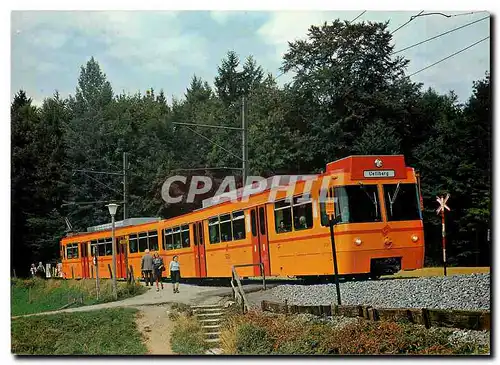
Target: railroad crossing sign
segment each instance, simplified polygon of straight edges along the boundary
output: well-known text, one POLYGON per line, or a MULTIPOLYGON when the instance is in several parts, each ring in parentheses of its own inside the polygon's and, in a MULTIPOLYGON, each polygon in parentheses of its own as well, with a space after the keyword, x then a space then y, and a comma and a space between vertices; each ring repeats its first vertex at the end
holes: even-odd
POLYGON ((437 210, 437 214, 441 213, 443 211, 444 213, 444 209, 448 209, 446 210, 450 211, 450 209, 446 204, 450 196, 451 195, 447 194, 446 198, 442 197, 436 197, 437 202, 441 205, 439 207, 437 210))
POLYGON ((450 196, 448 193, 445 198, 443 197, 436 197, 437 201, 440 205, 438 209, 437 210, 437 214, 441 213, 442 223, 442 240, 443 262, 444 274, 446 277, 447 273, 446 266, 447 266, 446 259, 446 240, 445 219, 445 210, 451 211, 450 210, 450 209, 446 204, 450 196))

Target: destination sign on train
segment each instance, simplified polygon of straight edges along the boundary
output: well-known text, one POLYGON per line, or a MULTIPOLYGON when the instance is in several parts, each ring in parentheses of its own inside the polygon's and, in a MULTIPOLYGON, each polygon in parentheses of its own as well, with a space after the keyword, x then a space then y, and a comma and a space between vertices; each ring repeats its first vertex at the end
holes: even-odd
POLYGON ((364 177, 369 178, 389 177, 394 177, 395 175, 395 171, 393 170, 365 170, 364 173, 364 177))

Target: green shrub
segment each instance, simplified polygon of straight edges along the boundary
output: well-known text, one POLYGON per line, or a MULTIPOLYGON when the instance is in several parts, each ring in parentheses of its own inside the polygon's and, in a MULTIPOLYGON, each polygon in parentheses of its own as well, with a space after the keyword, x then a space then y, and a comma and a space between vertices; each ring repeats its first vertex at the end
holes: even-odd
POLYGON ((175 321, 170 340, 172 349, 175 353, 189 355, 193 355, 204 354, 209 347, 204 340, 203 330, 197 320, 193 317, 189 317, 181 313, 175 321))
POLYGON ((244 323, 238 328, 236 336, 236 347, 239 354, 248 354, 261 355, 272 354, 274 342, 265 329, 251 323, 244 323))

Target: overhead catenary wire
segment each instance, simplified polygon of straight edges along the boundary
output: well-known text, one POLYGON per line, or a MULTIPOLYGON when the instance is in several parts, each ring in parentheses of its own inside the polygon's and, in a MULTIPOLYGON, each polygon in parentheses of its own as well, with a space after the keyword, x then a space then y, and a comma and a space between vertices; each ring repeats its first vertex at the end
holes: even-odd
POLYGON ((479 22, 487 19, 491 17, 489 16, 482 18, 469 23, 463 25, 452 29, 448 31, 441 33, 435 36, 431 37, 419 42, 409 46, 403 48, 393 52, 392 54, 394 54, 402 52, 432 40, 436 39, 440 37, 451 33, 460 29, 462 29, 469 26, 479 22))
POLYGON ((363 11, 357 16, 352 20, 347 23, 351 24, 352 23, 360 17, 365 13, 366 13, 366 10, 363 11))
MULTIPOLYGON (((433 40, 443 36, 454 32, 490 18, 490 15, 482 18, 468 23, 437 35, 403 48, 396 51, 392 52, 392 54, 396 54, 402 52, 433 40)), ((444 16, 448 18, 452 17, 470 15, 487 12, 488 11, 476 11, 454 14, 449 15, 449 14, 440 13, 436 12, 423 14, 424 10, 422 10, 418 15, 413 16, 406 22, 400 26, 390 33, 391 35, 402 28, 407 25, 416 18, 421 16, 432 15, 440 15, 444 16)), ((348 23, 351 23, 357 19, 367 11, 364 11, 348 23)), ((276 79, 284 75, 285 72, 281 72, 275 79, 276 79)), ((424 69, 417 71, 417 73, 422 71, 424 69)), ((485 40, 483 38, 480 42, 485 40)), ((437 63, 444 61, 444 59, 437 63)))
POLYGON ((435 62, 434 63, 414 72, 406 77, 409 78, 417 74, 434 66, 442 62, 459 54, 465 51, 490 38, 490 36, 488 36, 484 38, 450 55, 446 57, 435 62))
POLYGON ((391 35, 393 34, 407 25, 411 22, 417 17, 421 15, 424 11, 423 9, 420 13, 415 16, 410 17, 410 19, 406 22, 394 30, 390 33, 391 35))

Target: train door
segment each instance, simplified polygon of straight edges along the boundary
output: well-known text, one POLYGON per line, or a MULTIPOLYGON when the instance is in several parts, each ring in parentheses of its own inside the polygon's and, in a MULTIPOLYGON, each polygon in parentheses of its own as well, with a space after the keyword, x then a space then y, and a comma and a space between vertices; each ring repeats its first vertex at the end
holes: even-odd
MULTIPOLYGON (((253 258, 253 263, 257 263, 262 262, 264 265, 264 272, 266 276, 270 275, 269 245, 267 230, 266 210, 265 205, 250 209, 251 221, 251 235, 253 258)), ((255 276, 260 276, 260 268, 255 266, 254 271, 255 276)))
POLYGON ((127 265, 126 267, 127 257, 127 249, 125 241, 125 237, 116 237, 116 245, 117 259, 116 257, 117 263, 116 261, 117 267, 117 278, 126 278, 126 272, 127 265))
POLYGON ((88 246, 88 242, 83 242, 81 243, 80 244, 80 251, 82 267, 82 278, 90 278, 89 269, 88 246))
POLYGON ((206 258, 203 229, 203 221, 193 223, 193 227, 195 250, 195 273, 196 277, 207 277, 206 258))

